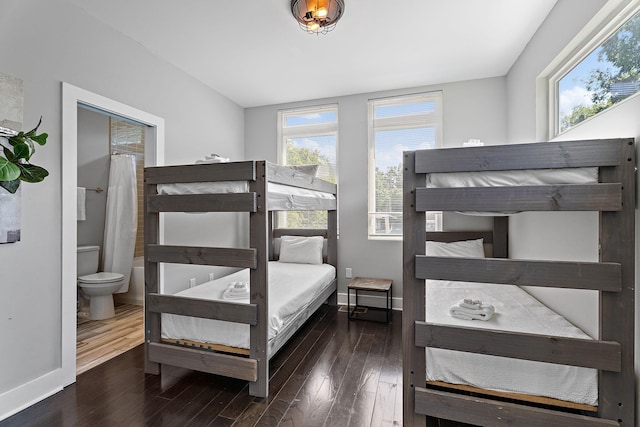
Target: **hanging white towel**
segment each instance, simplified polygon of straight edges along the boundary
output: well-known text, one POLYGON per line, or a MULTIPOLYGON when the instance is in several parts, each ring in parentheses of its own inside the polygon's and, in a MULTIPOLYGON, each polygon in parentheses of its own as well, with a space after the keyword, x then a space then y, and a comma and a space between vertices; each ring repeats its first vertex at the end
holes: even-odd
POLYGON ((77 187, 77 221, 86 221, 86 202, 85 204, 86 196, 86 188, 82 187, 77 187))

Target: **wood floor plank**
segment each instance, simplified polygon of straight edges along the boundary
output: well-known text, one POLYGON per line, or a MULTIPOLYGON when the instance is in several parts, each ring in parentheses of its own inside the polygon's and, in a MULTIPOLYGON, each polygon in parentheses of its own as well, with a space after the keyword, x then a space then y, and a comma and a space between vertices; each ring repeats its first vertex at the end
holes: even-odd
MULTIPOLYGON (((163 376, 144 374, 144 348, 139 345, 79 375, 75 384, 0 423, 0 427, 103 426, 265 426, 396 426, 402 424, 402 388, 400 314, 394 311, 392 324, 387 325, 359 320, 348 321, 346 313, 324 306, 272 359, 271 382, 274 386, 268 399, 255 398, 248 395, 247 382, 199 372, 178 373, 170 369, 163 369, 163 376)), ((104 331, 103 326, 87 323, 82 336, 91 338, 104 331)), ((120 333, 127 334, 127 327, 116 327, 120 333)))
POLYGON ((76 353, 76 375, 83 373, 131 349, 144 342, 144 319, 143 307, 129 304, 116 304, 115 309, 116 316, 112 318, 103 320, 90 320, 79 313, 77 324, 76 353))
POLYGON ((328 320, 319 323, 309 335, 311 347, 309 347, 295 371, 277 393, 274 400, 269 405, 263 416, 256 425, 259 426, 276 425, 281 423, 290 424, 288 421, 283 419, 290 406, 294 401, 297 395, 317 361, 330 338, 332 331, 327 328, 329 324, 328 320))
POLYGON ((318 372, 312 373, 317 390, 305 390, 305 394, 297 398, 299 400, 296 409, 302 413, 297 418, 292 415, 292 419, 299 419, 299 425, 306 426, 324 426, 327 418, 345 375, 350 358, 359 340, 359 336, 363 328, 363 322, 349 322, 346 316, 341 315, 337 318, 343 321, 338 323, 338 330, 344 329, 347 333, 338 335, 342 338, 335 343, 338 348, 333 348, 328 359, 323 359, 319 367, 322 372, 318 378, 318 372))
POLYGON ((360 380, 359 387, 353 403, 350 425, 354 427, 361 426, 363 427, 370 426, 372 422, 373 412, 375 406, 376 396, 380 382, 379 380, 384 361, 384 353, 386 349, 388 330, 392 325, 379 325, 375 328, 366 328, 365 331, 373 333, 373 342, 369 353, 365 362, 360 380))
POLYGON ((352 354, 344 377, 340 386, 339 392, 334 400, 326 422, 327 425, 350 425, 351 413, 355 400, 356 396, 362 385, 361 380, 367 357, 371 349, 373 341, 373 336, 369 334, 363 334, 352 354))

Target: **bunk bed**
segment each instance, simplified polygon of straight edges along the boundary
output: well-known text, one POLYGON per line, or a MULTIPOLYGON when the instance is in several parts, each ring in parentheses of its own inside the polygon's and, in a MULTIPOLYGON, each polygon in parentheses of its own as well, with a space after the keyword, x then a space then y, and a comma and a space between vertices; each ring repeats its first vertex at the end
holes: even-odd
POLYGON ((610 139, 425 150, 404 152, 403 325, 403 419, 406 426, 437 424, 438 418, 476 425, 635 426, 634 348, 635 178, 635 148, 633 139, 610 139), (511 287, 519 285, 599 290, 599 337, 594 339, 540 332, 501 330, 478 321, 444 322, 429 312, 430 285, 459 288, 461 282, 473 282, 468 286, 511 287), (541 398, 526 391, 526 385, 522 384, 522 392, 502 392, 456 381, 434 381, 427 368, 440 364, 436 352, 453 352, 463 356, 481 372, 487 357, 523 362, 565 365, 597 373, 596 405, 576 406, 570 400, 541 398), (599 211, 599 262, 508 260, 508 216, 501 215, 524 211, 599 211), (509 181, 475 187, 468 183, 453 187, 427 185, 435 174, 459 173, 463 175, 516 173, 527 175, 540 171, 559 171, 596 168, 597 180, 583 183, 543 181, 523 184, 509 181), (425 232, 425 211, 445 211, 494 213, 494 230, 490 232, 425 232), (425 255, 428 241, 455 242, 482 239, 492 247, 492 258, 425 255))
POLYGON ((159 375, 162 364, 192 369, 249 381, 249 394, 265 398, 268 394, 269 357, 275 353, 307 318, 325 301, 336 304, 337 234, 336 185, 287 167, 263 161, 231 162, 145 168, 145 372, 159 375), (248 212, 249 248, 226 248, 161 245, 160 215, 164 212, 248 212), (303 270, 307 276, 321 275, 320 284, 303 296, 297 297, 301 309, 283 314, 273 300, 287 291, 276 292, 271 271, 283 267, 272 263, 278 259, 278 244, 286 236, 300 236, 307 240, 321 235, 324 248, 321 265, 307 265, 314 271, 303 270), (161 263, 174 263, 234 267, 240 270, 230 276, 171 295, 160 293, 159 270, 161 263), (282 210, 327 210, 327 229, 273 229, 273 212, 282 210), (248 328, 248 336, 236 344, 209 342, 198 337, 208 329, 221 329, 229 326, 234 327, 232 335, 248 328), (229 284, 249 281, 249 301, 226 300, 218 297, 229 284), (205 329, 191 333, 190 338, 181 339, 170 332, 185 328, 174 324, 181 319, 200 324, 205 329), (274 320, 269 311, 277 311, 291 319, 275 338, 269 326, 274 320))

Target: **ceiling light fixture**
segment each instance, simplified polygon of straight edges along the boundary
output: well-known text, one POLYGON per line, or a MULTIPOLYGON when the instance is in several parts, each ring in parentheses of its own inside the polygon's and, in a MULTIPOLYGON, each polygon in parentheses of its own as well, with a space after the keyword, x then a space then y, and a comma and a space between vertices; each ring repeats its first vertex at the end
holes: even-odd
POLYGON ((342 17, 345 7, 344 0, 291 0, 291 10, 293 15, 303 30, 311 34, 325 34, 334 29, 338 20, 342 17))

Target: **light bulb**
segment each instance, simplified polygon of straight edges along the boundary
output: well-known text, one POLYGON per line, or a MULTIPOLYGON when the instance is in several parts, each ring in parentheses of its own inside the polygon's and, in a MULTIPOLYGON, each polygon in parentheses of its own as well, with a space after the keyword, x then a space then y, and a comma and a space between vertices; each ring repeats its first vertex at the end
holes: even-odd
POLYGON ((315 17, 319 19, 326 19, 327 15, 328 15, 328 11, 326 8, 322 7, 316 10, 315 17))
POLYGON ((307 24, 307 31, 311 33, 317 31, 319 27, 319 24, 316 22, 312 21, 307 24))

